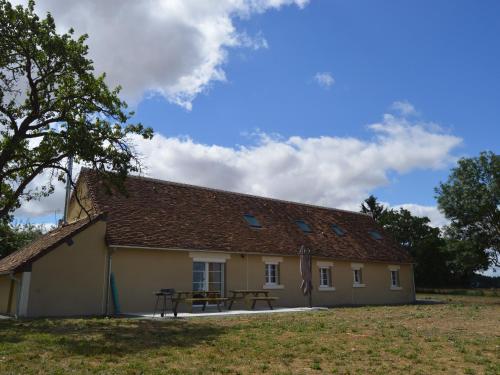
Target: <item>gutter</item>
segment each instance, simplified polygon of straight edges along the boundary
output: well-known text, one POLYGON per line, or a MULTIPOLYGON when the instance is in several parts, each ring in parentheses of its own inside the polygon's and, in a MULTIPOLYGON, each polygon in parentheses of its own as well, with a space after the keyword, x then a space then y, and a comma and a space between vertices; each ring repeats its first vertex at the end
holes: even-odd
POLYGON ((415 264, 413 263, 412 262, 411 267, 412 280, 413 296, 413 303, 416 303, 416 295, 415 278, 414 272, 415 268, 415 264))
POLYGON ((110 247, 109 246, 107 261, 107 265, 105 281, 106 282, 105 291, 105 316, 109 316, 109 299, 110 289, 111 279, 112 259, 112 255, 114 251, 114 249, 110 247))
MULTIPOLYGON (((116 250, 121 249, 149 250, 168 251, 210 252, 211 253, 224 253, 242 255, 276 256, 281 257, 295 257, 298 255, 296 254, 268 253, 260 252, 243 252, 214 249, 194 249, 170 247, 151 247, 145 246, 123 245, 109 244, 108 246, 116 250)), ((401 264, 410 265, 414 264, 414 261, 401 261, 391 260, 393 261, 385 260, 373 260, 365 259, 343 258, 332 257, 321 255, 313 255, 314 258, 322 258, 334 261, 350 262, 369 263, 394 264, 401 264)))

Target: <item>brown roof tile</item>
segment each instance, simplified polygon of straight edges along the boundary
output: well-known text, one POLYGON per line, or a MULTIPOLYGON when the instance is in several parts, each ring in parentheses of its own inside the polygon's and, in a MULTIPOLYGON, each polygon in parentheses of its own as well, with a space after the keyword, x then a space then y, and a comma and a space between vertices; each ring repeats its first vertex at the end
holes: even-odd
POLYGON ((314 255, 348 260, 394 262, 412 262, 410 255, 397 243, 369 216, 364 214, 218 190, 134 176, 128 177, 125 182, 127 196, 119 193, 109 194, 96 174, 88 170, 82 170, 80 178, 87 182, 96 212, 107 212, 107 241, 110 245, 157 248, 175 248, 250 253, 295 255, 302 244, 310 248, 314 255), (244 214, 253 214, 263 226, 259 229, 251 228, 243 218, 244 214), (301 218, 311 226, 313 232, 305 235, 294 222, 301 218), (336 235, 330 227, 335 223, 347 232, 342 236, 336 235), (369 230, 378 230, 384 238, 376 241, 369 234, 369 230))

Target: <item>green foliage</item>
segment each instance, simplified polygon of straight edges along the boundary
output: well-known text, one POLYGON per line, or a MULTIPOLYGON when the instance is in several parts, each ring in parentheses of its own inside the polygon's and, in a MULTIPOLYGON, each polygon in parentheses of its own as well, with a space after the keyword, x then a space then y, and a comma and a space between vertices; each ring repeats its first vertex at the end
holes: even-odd
POLYGON ((416 262, 415 269, 415 281, 418 286, 435 286, 450 284, 451 275, 448 266, 448 255, 446 251, 446 242, 440 235, 440 229, 429 226, 430 220, 426 217, 421 217, 413 216, 408 210, 401 208, 399 210, 387 209, 377 201, 377 198, 372 195, 362 203, 361 208, 362 212, 371 214, 379 224, 383 226, 386 231, 390 233, 395 240, 412 255, 416 262))
POLYGON ((51 171, 52 175, 64 180, 65 160, 72 155, 76 162, 89 166, 107 176, 112 172, 122 180, 130 172, 140 170, 140 164, 128 140, 128 135, 137 134, 147 138, 152 138, 152 130, 139 124, 127 124, 132 114, 127 111, 126 103, 119 99, 119 87, 112 90, 107 87, 104 74, 95 76, 92 62, 87 56, 86 34, 75 39, 73 30, 58 35, 53 17, 48 13, 44 19, 34 13, 34 2, 30 1, 27 7, 19 6, 13 7, 7 0, 0 0, 0 219, 5 220, 23 201, 49 195, 53 190, 52 178, 48 185, 34 190, 29 190, 29 184, 44 171, 51 171))
POLYGON ((361 203, 361 212, 367 214, 371 215, 374 220, 378 222, 381 217, 381 216, 385 214, 387 210, 386 209, 382 204, 378 203, 377 198, 373 195, 371 195, 361 203))
POLYGON ((30 243, 42 235, 44 231, 42 226, 29 223, 23 224, 10 225, 5 223, 6 224, 0 224, 0 258, 1 258, 15 251, 30 243))
POLYGON ((386 210, 380 217, 379 222, 413 257, 416 261, 415 272, 415 281, 418 286, 434 286, 445 285, 451 283, 452 276, 448 267, 449 261, 449 257, 446 248, 446 241, 440 236, 440 229, 429 225, 430 221, 429 217, 418 217, 413 215, 406 209, 401 208, 398 210, 386 210))
POLYGON ((446 236, 450 239, 448 248, 450 252, 456 254, 457 260, 454 266, 465 275, 492 265, 500 266, 500 156, 490 152, 482 152, 479 157, 462 159, 458 162, 458 166, 452 170, 448 180, 440 185, 436 190, 439 207, 452 223, 446 228, 446 236))

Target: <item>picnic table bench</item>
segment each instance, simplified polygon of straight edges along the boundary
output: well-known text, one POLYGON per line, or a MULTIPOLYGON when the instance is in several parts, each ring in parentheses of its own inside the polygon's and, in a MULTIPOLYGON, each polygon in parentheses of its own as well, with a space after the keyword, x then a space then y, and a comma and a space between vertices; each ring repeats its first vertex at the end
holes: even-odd
POLYGON ((200 291, 184 292, 178 291, 174 297, 172 297, 174 317, 177 317, 179 303, 188 303, 192 304, 197 302, 201 303, 202 307, 202 311, 205 311, 206 307, 208 303, 216 303, 219 313, 221 310, 220 304, 229 300, 227 299, 229 298, 221 297, 220 292, 206 291, 200 291))
POLYGON ((229 298, 221 296, 220 292, 214 291, 176 291, 172 289, 161 289, 160 291, 155 293, 157 298, 156 300, 154 316, 157 310, 158 305, 161 298, 163 301, 161 315, 163 317, 166 310, 166 301, 168 297, 171 300, 174 317, 177 317, 178 313, 178 307, 180 303, 190 304, 192 310, 192 305, 198 303, 202 305, 202 311, 205 311, 207 304, 211 303, 216 304, 218 311, 221 312, 221 305, 229 300, 228 310, 231 310, 234 302, 238 300, 243 300, 249 304, 251 304, 251 309, 254 309, 257 301, 265 301, 271 310, 273 310, 272 302, 278 300, 278 297, 269 296, 269 290, 234 290, 228 291, 232 294, 229 298))
POLYGON ((254 309, 257 301, 266 301, 268 305, 271 310, 273 309, 271 302, 278 300, 278 297, 269 296, 269 290, 229 290, 232 295, 229 299, 229 304, 228 309, 231 310, 233 304, 236 300, 240 300, 251 301, 251 308, 254 309))

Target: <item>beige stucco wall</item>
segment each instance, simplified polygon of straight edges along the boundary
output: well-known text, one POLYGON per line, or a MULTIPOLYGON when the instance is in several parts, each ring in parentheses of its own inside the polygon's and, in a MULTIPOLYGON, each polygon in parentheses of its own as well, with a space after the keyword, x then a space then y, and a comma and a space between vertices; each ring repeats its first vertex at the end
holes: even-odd
POLYGON ((149 312, 153 311, 155 300, 154 293, 162 288, 174 288, 180 291, 190 291, 192 287, 192 260, 185 251, 176 251, 117 249, 112 256, 112 269, 115 279, 121 311, 126 313, 133 312, 149 312))
MULTIPOLYGON (((363 280, 366 287, 358 288, 353 287, 353 279, 351 262, 333 260, 329 259, 313 258, 313 305, 322 306, 369 304, 392 304, 413 302, 414 298, 411 265, 399 265, 401 290, 390 290, 390 272, 387 263, 363 263, 363 280), (333 263, 331 275, 334 291, 319 291, 319 270, 318 261, 325 261, 333 263)), ((249 255, 244 258, 238 255, 227 261, 227 285, 229 289, 258 289, 262 289, 264 285, 264 278, 265 274, 263 256, 259 255, 249 255), (240 277, 245 274, 245 278, 240 277)), ((299 258, 294 256, 292 257, 281 257, 280 268, 280 283, 284 288, 270 290, 270 294, 279 298, 278 304, 282 306, 306 306, 308 302, 299 289, 301 282, 299 258)))
POLYGON ((77 193, 80 203, 80 204, 74 198, 70 203, 68 210, 68 221, 74 221, 82 218, 87 217, 85 210, 90 213, 93 213, 92 202, 89 196, 88 188, 87 184, 82 181, 80 181, 77 187, 77 193), (79 205, 81 204, 83 208, 79 205))
MULTIPOLYGON (((319 267, 316 260, 313 261, 313 280, 314 284, 313 301, 319 305, 352 305, 375 304, 388 304, 409 303, 414 302, 413 279, 411 265, 407 264, 367 263, 362 263, 363 283, 365 287, 353 287, 353 273, 351 265, 354 262, 336 261, 333 262, 332 273, 332 284, 336 291, 320 291, 318 287, 319 283, 319 267), (395 265, 400 267, 400 281, 401 289, 397 290, 391 290, 391 281, 389 267, 391 265, 395 265)), ((329 260, 322 259, 324 262, 329 260)))
POLYGON ((107 249, 104 238, 106 225, 104 221, 98 221, 73 237, 73 243, 70 247, 66 242, 33 263, 29 294, 28 311, 28 316, 63 316, 104 314, 104 300, 106 281, 106 259, 107 249))
MULTIPOLYGON (((155 300, 154 292, 162 288, 173 288, 184 291, 191 290, 193 261, 189 251, 173 250, 153 250, 120 248, 113 251, 112 270, 115 275, 122 312, 147 312, 153 310, 155 300)), ((319 269, 317 261, 332 261, 331 259, 321 259, 313 258, 313 304, 317 306, 328 306, 358 304, 391 304, 412 302, 414 297, 410 264, 400 265, 400 274, 401 290, 391 290, 388 263, 363 263, 363 280, 366 287, 354 289, 351 262, 341 261, 333 261, 332 277, 335 291, 318 291, 319 269)), ((225 291, 227 296, 230 289, 263 289, 265 269, 262 255, 249 255, 231 254, 226 263, 225 291)), ((284 289, 270 289, 270 295, 279 297, 278 306, 307 306, 307 299, 301 294, 300 287, 299 257, 292 257, 281 257, 280 268, 280 282, 284 289)))
MULTIPOLYGON (((9 295, 10 291, 11 279, 9 275, 0 275, 0 314, 4 314, 15 315, 16 311, 18 291, 19 282, 15 282, 13 291, 10 312, 8 310, 7 312, 9 295)), ((20 280, 21 276, 19 273, 13 276, 18 280, 20 280)))

